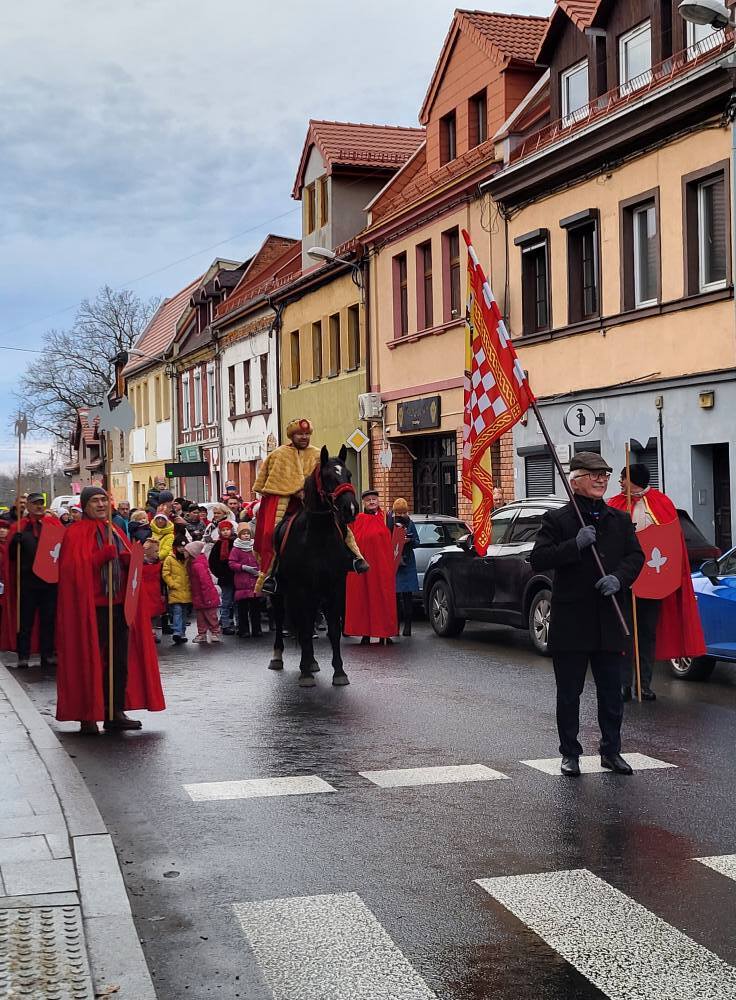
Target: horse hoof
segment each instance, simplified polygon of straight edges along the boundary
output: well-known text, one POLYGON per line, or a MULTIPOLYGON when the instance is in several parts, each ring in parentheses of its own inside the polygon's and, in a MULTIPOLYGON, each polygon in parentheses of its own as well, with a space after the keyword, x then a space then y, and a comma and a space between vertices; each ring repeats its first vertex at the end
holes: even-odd
POLYGON ((320 668, 318 662, 315 660, 313 660, 309 670, 313 673, 320 672, 320 668))
POLYGON ((333 686, 345 686, 350 683, 347 675, 345 673, 341 674, 336 674, 333 678, 332 682, 333 686))
POLYGON ((310 673, 306 675, 301 675, 299 679, 298 683, 300 687, 311 687, 316 686, 316 682, 314 678, 310 673))
POLYGON ((272 659, 269 663, 268 668, 270 670, 283 670, 283 660, 272 659))

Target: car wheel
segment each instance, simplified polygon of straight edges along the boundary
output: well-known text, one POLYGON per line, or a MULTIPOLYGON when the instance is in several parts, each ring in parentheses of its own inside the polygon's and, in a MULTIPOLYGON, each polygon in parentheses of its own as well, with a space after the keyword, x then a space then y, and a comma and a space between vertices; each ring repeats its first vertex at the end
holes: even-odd
POLYGON ((445 637, 455 636, 461 633, 465 625, 465 619, 456 616, 451 592, 445 581, 439 580, 432 587, 429 599, 429 617, 433 629, 438 636, 445 637))
POLYGON ((546 588, 536 593, 533 598, 529 609, 528 622, 529 633, 533 645, 537 652, 543 655, 549 655, 548 644, 551 604, 551 592, 546 588))
POLYGON ((705 680, 709 679, 715 667, 716 663, 715 658, 707 656, 699 657, 684 657, 674 658, 670 660, 671 670, 673 676, 679 679, 693 681, 705 680))

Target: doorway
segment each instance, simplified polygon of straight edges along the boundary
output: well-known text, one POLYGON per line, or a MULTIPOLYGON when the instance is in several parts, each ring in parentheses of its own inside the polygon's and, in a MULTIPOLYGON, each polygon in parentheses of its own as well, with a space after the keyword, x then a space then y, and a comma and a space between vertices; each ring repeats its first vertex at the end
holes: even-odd
POLYGON ((713 472, 713 491, 715 538, 715 544, 724 552, 730 550, 732 546, 731 497, 729 447, 728 443, 718 444, 712 446, 713 472))
POLYGON ((414 508, 417 513, 436 514, 443 514, 456 517, 458 509, 457 484, 457 443, 455 434, 420 437, 412 439, 410 447, 416 456, 414 467, 414 508))

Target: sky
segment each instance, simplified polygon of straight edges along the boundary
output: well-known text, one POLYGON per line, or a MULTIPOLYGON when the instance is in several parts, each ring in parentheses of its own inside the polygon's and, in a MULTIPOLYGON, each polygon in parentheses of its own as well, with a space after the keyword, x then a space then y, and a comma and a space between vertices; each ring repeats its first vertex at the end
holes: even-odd
MULTIPOLYGON (((12 430, 13 395, 19 375, 34 355, 6 348, 37 348, 46 329, 71 326, 77 304, 105 284, 131 288, 143 298, 173 295, 219 256, 242 260, 254 252, 269 232, 299 236, 300 211, 290 195, 309 118, 414 125, 455 7, 441 0, 374 0, 365 5, 336 0, 221 0, 214 6, 188 0, 33 0, 33 17, 21 3, 4 9, 0 56, 0 469, 13 466, 17 449, 12 430)), ((475 8, 548 15, 553 0, 502 0, 487 6, 482 1, 475 8)), ((27 441, 28 459, 47 442, 27 441)))

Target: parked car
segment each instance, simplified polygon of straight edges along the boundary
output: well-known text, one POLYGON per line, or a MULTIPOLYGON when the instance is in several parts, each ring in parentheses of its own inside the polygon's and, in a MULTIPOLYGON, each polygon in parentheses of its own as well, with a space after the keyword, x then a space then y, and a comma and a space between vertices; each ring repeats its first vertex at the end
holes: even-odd
POLYGON ((688 680, 708 680, 718 660, 736 662, 736 547, 718 559, 707 559, 698 571, 691 575, 706 642, 707 655, 700 657, 683 657, 671 661, 672 673, 678 678, 688 680))
POLYGON ((460 538, 467 535, 469 531, 468 525, 460 519, 448 515, 410 514, 411 519, 417 529, 419 537, 419 545, 414 549, 420 590, 415 596, 420 599, 425 572, 430 559, 440 550, 448 546, 456 544, 460 538))
POLYGON ((677 511, 680 524, 684 534, 691 572, 697 572, 705 560, 718 559, 721 555, 721 550, 706 539, 686 511, 679 509, 677 511))

